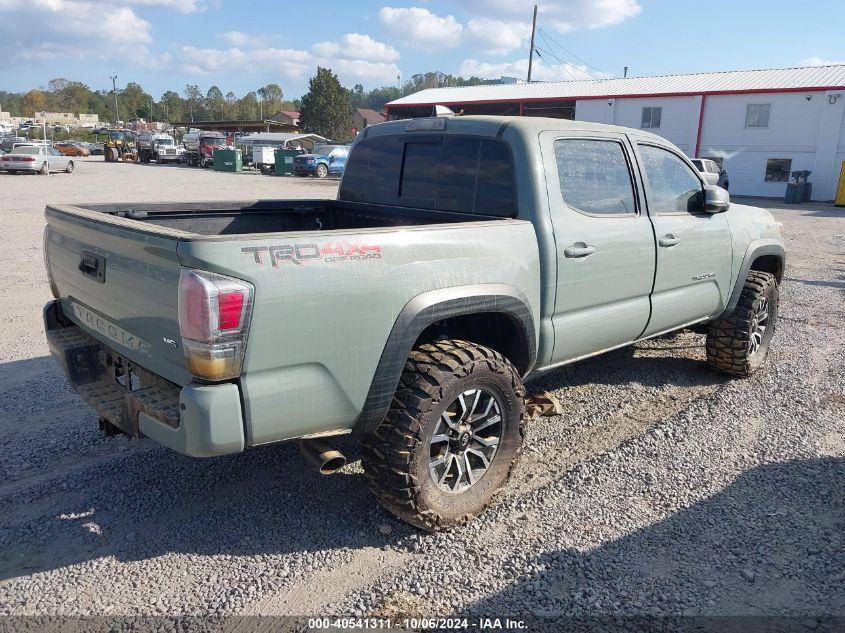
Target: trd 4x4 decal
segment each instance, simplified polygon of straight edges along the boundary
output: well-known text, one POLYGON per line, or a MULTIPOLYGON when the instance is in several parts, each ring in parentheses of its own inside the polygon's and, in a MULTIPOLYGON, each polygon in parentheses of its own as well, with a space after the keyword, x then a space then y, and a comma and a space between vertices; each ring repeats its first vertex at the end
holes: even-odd
POLYGON ((350 242, 331 242, 321 245, 311 243, 246 247, 241 248, 242 252, 253 256, 255 263, 263 266, 268 258, 273 267, 278 267, 280 262, 285 262, 297 265, 314 261, 321 261, 329 263, 344 261, 354 261, 370 259, 378 259, 382 258, 380 246, 350 242))

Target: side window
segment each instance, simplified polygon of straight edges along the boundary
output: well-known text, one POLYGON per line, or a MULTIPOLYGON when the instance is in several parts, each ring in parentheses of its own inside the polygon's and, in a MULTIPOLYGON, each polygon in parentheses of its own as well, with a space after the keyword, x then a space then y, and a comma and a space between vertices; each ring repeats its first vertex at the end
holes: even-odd
POLYGON ((648 145, 639 145, 639 150, 643 163, 643 167, 649 184, 648 197, 649 211, 655 213, 699 212, 702 207, 702 184, 690 167, 680 157, 665 149, 648 145))
POLYGON ((554 145, 562 198, 568 207, 585 213, 603 215, 634 214, 636 209, 630 172, 621 144, 615 141, 605 140, 573 139, 556 140, 554 145))

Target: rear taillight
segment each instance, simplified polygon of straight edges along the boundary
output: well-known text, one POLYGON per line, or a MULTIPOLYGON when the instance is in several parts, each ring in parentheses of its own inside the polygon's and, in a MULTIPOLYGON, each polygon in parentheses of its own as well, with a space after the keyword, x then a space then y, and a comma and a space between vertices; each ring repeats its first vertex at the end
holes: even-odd
POLYGON ((21 162, 35 162, 35 157, 29 156, 21 158, 17 159, 21 162))
POLYGON ((184 351, 190 372, 200 378, 213 381, 231 379, 240 375, 251 313, 254 289, 250 283, 222 275, 183 268, 180 275, 178 295, 179 322, 184 351))

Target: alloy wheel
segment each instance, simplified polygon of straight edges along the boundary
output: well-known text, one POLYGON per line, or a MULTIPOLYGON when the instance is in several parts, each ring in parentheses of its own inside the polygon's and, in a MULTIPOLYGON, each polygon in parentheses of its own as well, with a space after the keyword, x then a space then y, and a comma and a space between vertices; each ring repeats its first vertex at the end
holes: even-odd
POLYGON ((762 297, 758 302, 751 316, 751 328, 748 349, 748 357, 752 357, 759 352, 768 326, 769 312, 769 303, 767 297, 762 297))
POLYGON ((483 476, 490 466, 498 449, 502 434, 502 417, 500 404, 491 392, 479 388, 463 391, 442 413, 430 441, 430 453, 429 470, 433 481, 440 490, 449 493, 460 493, 471 487, 483 476))

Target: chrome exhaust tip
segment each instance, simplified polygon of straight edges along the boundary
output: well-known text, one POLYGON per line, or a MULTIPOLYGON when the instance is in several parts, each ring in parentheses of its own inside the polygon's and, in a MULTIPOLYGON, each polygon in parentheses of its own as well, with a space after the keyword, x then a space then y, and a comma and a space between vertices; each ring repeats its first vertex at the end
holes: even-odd
POLYGON ((318 471, 321 475, 329 475, 334 473, 341 469, 346 463, 346 458, 340 451, 333 448, 321 439, 301 439, 296 441, 297 446, 307 463, 318 471))

